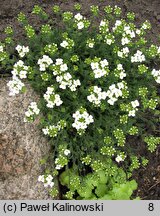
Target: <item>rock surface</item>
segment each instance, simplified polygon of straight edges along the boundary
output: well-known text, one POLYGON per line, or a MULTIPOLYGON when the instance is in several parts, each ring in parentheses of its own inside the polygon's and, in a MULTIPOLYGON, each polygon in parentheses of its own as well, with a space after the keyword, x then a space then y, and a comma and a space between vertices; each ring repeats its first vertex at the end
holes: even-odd
POLYGON ((27 92, 14 97, 9 96, 9 92, 7 86, 8 79, 1 79, 0 82, 0 148, 0 199, 49 199, 49 196, 42 185, 37 182, 37 177, 43 173, 42 167, 40 165, 39 160, 45 156, 49 151, 49 145, 47 141, 43 136, 41 132, 37 127, 38 122, 30 123, 24 123, 24 113, 31 101, 38 101, 38 97, 32 89, 27 83, 27 92))

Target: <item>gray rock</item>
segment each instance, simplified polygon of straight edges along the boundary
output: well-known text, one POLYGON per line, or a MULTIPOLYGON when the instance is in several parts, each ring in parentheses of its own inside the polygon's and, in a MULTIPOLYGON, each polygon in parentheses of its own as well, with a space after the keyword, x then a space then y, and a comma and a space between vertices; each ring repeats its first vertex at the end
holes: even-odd
POLYGON ((48 194, 44 189, 43 185, 37 182, 38 176, 43 173, 42 167, 40 165, 39 160, 49 153, 50 148, 46 138, 43 135, 41 131, 37 128, 38 120, 33 123, 24 123, 24 113, 27 109, 28 105, 33 101, 38 101, 38 96, 26 82, 27 92, 24 94, 20 94, 17 96, 9 96, 9 93, 7 85, 8 79, 1 79, 0 82, 0 148, 0 199, 51 199, 48 194))

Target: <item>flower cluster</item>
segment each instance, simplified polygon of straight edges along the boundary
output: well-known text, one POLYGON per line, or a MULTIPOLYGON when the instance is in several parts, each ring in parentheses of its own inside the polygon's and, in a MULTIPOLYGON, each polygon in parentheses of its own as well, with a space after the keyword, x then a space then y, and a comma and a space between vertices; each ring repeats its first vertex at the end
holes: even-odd
POLYGON ((64 12, 62 15, 64 23, 65 22, 69 22, 73 17, 73 13, 69 11, 64 12))
POLYGON ((101 102, 101 100, 105 100, 107 96, 107 92, 103 91, 102 90, 101 88, 97 86, 94 86, 90 88, 90 90, 91 94, 87 96, 87 99, 96 106, 100 106, 101 102))
POLYGON ((63 89, 67 89, 65 88, 69 87, 71 91, 76 91, 76 88, 81 85, 80 81, 79 79, 75 80, 73 80, 72 75, 69 73, 63 73, 65 74, 56 77, 56 80, 59 84, 60 82, 59 88, 63 89))
POLYGON ((33 38, 35 36, 35 32, 34 28, 30 25, 26 25, 25 28, 26 33, 28 38, 33 38))
POLYGON ((66 70, 67 72, 68 68, 67 64, 63 62, 63 59, 59 58, 57 59, 56 60, 55 64, 52 65, 53 73, 53 75, 57 76, 58 75, 63 74, 66 70))
POLYGON ((53 73, 56 77, 56 81, 60 84, 59 87, 59 88, 63 89, 67 89, 65 88, 69 87, 71 91, 76 91, 76 88, 81 85, 80 81, 79 79, 75 80, 73 79, 71 74, 69 72, 65 72, 69 69, 68 68, 67 64, 63 63, 63 59, 56 59, 56 63, 53 66, 53 73))
POLYGON ((116 151, 114 147, 110 146, 103 146, 100 151, 102 155, 107 155, 112 157, 116 151))
POLYGON ((157 70, 153 69, 151 73, 155 79, 156 82, 159 83, 160 83, 160 70, 157 70))
POLYGON ((53 180, 52 182, 53 178, 50 174, 48 176, 40 175, 38 178, 38 182, 40 182, 44 183, 44 187, 51 187, 51 189, 54 185, 54 184, 53 180))
POLYGON ((27 78, 27 74, 29 69, 29 67, 24 65, 24 62, 21 60, 18 61, 18 62, 14 64, 13 69, 11 72, 13 76, 14 77, 18 76, 22 79, 23 79, 27 78))
POLYGON ((67 121, 61 120, 56 124, 58 125, 53 125, 47 126, 47 127, 42 129, 42 130, 45 135, 49 135, 51 137, 56 137, 57 136, 59 131, 64 129, 66 126, 66 122, 67 121))
POLYGON ((87 28, 90 24, 90 22, 84 17, 79 13, 77 13, 74 17, 76 26, 78 29, 79 30, 80 30, 86 27, 87 28))
POLYGON ((135 114, 138 109, 137 107, 140 105, 138 100, 133 100, 135 101, 132 101, 128 104, 123 104, 123 102, 120 106, 120 109, 125 112, 127 112, 129 117, 135 117, 135 114))
POLYGON ((73 115, 73 117, 75 120, 73 124, 71 125, 75 128, 76 128, 77 131, 79 135, 83 134, 87 128, 87 127, 89 124, 94 122, 93 116, 88 114, 86 110, 87 109, 82 108, 81 109, 76 111, 73 115))
POLYGON ((43 55, 43 57, 42 58, 38 60, 39 70, 41 71, 45 71, 47 67, 48 68, 53 62, 52 59, 48 56, 47 55, 43 55))
POLYGON ((56 170, 60 170, 62 168, 66 165, 67 165, 68 161, 68 158, 67 158, 70 154, 71 153, 69 149, 65 149, 63 152, 63 154, 59 154, 61 155, 59 157, 55 159, 55 164, 56 164, 55 168, 56 170))
POLYGON ((104 19, 105 20, 101 20, 99 27, 99 30, 101 34, 105 34, 109 32, 109 24, 108 20, 104 19))
POLYGON ((87 40, 87 47, 92 48, 93 48, 95 43, 94 39, 90 38, 87 40))
POLYGON ((68 164, 68 159, 64 156, 61 155, 61 156, 55 159, 55 164, 56 164, 55 168, 56 170, 60 170, 62 168, 66 165, 68 164))
POLYGON ((125 82, 119 82, 118 84, 117 82, 117 86, 116 88, 116 84, 112 84, 113 85, 109 86, 109 90, 107 92, 107 97, 108 97, 110 98, 106 101, 111 105, 115 105, 114 104, 118 99, 118 98, 123 96, 123 94, 122 90, 125 88, 127 88, 124 83, 125 82))
POLYGON ((123 65, 122 64, 118 64, 116 69, 114 71, 115 76, 120 78, 121 79, 122 79, 127 76, 126 75, 124 68, 123 70, 123 65))
POLYGON ((124 133, 122 129, 117 128, 117 129, 113 131, 113 133, 115 137, 117 140, 117 145, 120 146, 124 146, 125 142, 125 137, 124 133))
POLYGON ((47 34, 51 33, 51 26, 48 24, 44 24, 46 25, 42 25, 41 30, 42 34, 47 34))
POLYGON ((44 51, 47 53, 52 54, 56 53, 58 51, 58 47, 57 44, 53 43, 51 44, 49 44, 44 47, 44 51))
POLYGON ((104 42, 109 45, 113 44, 115 42, 115 38, 113 34, 109 33, 105 35, 104 42))
POLYGON ((61 44, 60 42, 60 46, 67 49, 71 49, 74 45, 74 41, 71 39, 67 37, 65 37, 65 38, 62 42, 61 44))
POLYGON ((117 163, 121 162, 125 160, 126 156, 124 152, 120 152, 115 159, 115 160, 117 163))
POLYGON ((93 71, 94 77, 97 78, 98 78, 108 75, 109 71, 108 65, 109 65, 108 61, 106 59, 102 60, 100 58, 96 58, 90 63, 92 64, 90 64, 93 71))
POLYGON ((20 57, 24 57, 26 54, 27 53, 29 52, 29 47, 28 46, 24 47, 26 46, 17 45, 16 48, 17 51, 20 57))
POLYGON ((144 138, 144 141, 147 145, 148 149, 150 152, 154 152, 155 151, 157 146, 159 145, 160 141, 160 137, 148 136, 144 138))
POLYGON ((89 165, 90 165, 92 160, 90 155, 86 155, 88 156, 81 158, 82 164, 89 165))
POLYGON ((129 135, 134 135, 138 134, 138 128, 136 126, 132 126, 129 130, 129 132, 128 130, 129 135))
POLYGON ((124 45, 130 43, 130 39, 133 38, 135 38, 136 35, 134 31, 130 29, 132 28, 128 25, 125 25, 124 27, 124 31, 122 35, 122 41, 121 39, 122 45, 124 45))
POLYGON ((39 114, 40 111, 36 103, 37 102, 31 102, 29 106, 28 105, 28 109, 25 113, 25 115, 24 122, 28 122, 33 121, 35 116, 39 114))
MULTIPOLYGON (((121 20, 116 20, 115 24, 112 28, 113 32, 117 33, 115 32, 119 30, 122 25, 123 27, 123 24, 121 20)), ((123 28, 122 27, 122 29, 123 29, 123 28)))
POLYGON ((124 58, 128 57, 129 53, 130 52, 128 47, 125 47, 123 48, 117 52, 117 54, 120 58, 124 58))
POLYGON ((10 90, 9 94, 10 96, 14 96, 23 90, 24 84, 23 82, 22 84, 22 82, 18 77, 14 76, 13 79, 8 82, 7 85, 9 88, 9 92, 10 90))
POLYGON ((139 101, 137 100, 133 101, 131 101, 131 104, 132 108, 133 109, 129 110, 128 116, 130 116, 134 117, 135 116, 135 112, 139 109, 136 108, 139 106, 139 101))
POLYGON ((49 86, 51 87, 47 87, 47 90, 45 94, 44 93, 44 98, 47 102, 47 105, 46 106, 50 108, 53 108, 55 106, 60 106, 63 102, 58 94, 55 93, 55 90, 53 86, 49 86))
POLYGON ((141 62, 145 61, 145 57, 143 53, 141 51, 137 50, 137 51, 132 57, 131 55, 131 60, 132 64, 134 62, 141 62))

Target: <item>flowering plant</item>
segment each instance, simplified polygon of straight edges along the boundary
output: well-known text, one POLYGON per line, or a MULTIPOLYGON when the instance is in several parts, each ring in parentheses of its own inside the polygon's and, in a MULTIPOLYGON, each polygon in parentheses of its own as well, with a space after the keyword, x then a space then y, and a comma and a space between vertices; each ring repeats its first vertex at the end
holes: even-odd
MULTIPOLYGON (((123 163, 127 170, 125 180, 130 177, 133 170, 138 168, 145 159, 142 161, 140 156, 136 155, 135 150, 128 143, 127 139, 137 136, 143 140, 147 145, 149 150, 153 152, 158 144, 160 139, 154 131, 159 114, 158 107, 159 100, 157 86, 160 82, 160 71, 157 67, 156 63, 160 56, 160 47, 149 43, 144 37, 151 28, 150 22, 146 21, 138 28, 134 23, 135 14, 129 12, 126 19, 120 18, 121 10, 118 6, 113 7, 109 6, 104 7, 105 16, 99 21, 99 25, 95 26, 94 22, 99 13, 98 6, 92 6, 91 11, 92 15, 90 20, 85 17, 80 13, 62 12, 58 6, 54 6, 53 10, 58 20, 60 16, 63 21, 63 25, 58 25, 55 29, 54 23, 44 24, 38 32, 29 24, 24 14, 20 12, 18 19, 26 33, 26 41, 27 46, 18 44, 12 37, 13 32, 11 28, 6 29, 7 39, 0 46, 0 57, 1 67, 13 67, 12 74, 12 79, 8 84, 11 95, 15 95, 21 92, 25 91, 25 84, 21 79, 27 79, 36 91, 40 93, 41 98, 38 104, 33 102, 29 107, 25 114, 25 121, 33 121, 39 113, 43 114, 40 118, 40 124, 42 131, 48 138, 52 144, 54 155, 55 170, 48 174, 39 177, 39 181, 44 183, 45 187, 49 186, 53 196, 57 192, 53 188, 53 175, 63 172, 65 167, 69 171, 65 171, 68 179, 71 171, 74 172, 74 165, 78 167, 79 177, 73 179, 73 183, 77 181, 79 182, 74 190, 70 188, 72 184, 64 182, 61 176, 61 185, 65 185, 71 189, 70 193, 72 194, 77 189, 79 194, 81 194, 79 187, 80 183, 79 176, 87 175, 98 175, 98 172, 106 173, 110 173, 110 183, 119 165, 123 163), (16 47, 10 54, 10 46, 16 47), (9 58, 11 54, 15 57, 11 59, 9 58), (110 161, 109 166, 107 161, 110 161)), ((32 13, 38 15, 41 20, 49 21, 49 17, 40 6, 35 6, 32 13)), ((76 10, 80 10, 80 5, 75 5, 76 10)), ((91 196, 83 196, 82 197, 88 198, 91 196)), ((104 181, 105 187, 108 187, 104 181)))

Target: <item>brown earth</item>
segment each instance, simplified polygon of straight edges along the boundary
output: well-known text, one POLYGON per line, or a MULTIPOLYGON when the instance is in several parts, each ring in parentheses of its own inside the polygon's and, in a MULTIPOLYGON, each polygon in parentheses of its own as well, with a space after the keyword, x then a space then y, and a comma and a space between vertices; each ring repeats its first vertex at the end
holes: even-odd
MULTIPOLYGON (((1 41, 4 37, 3 31, 6 26, 10 25, 14 27, 17 40, 23 38, 23 33, 20 28, 17 22, 16 18, 18 13, 22 11, 26 14, 32 24, 36 27, 38 27, 39 23, 35 16, 31 14, 32 9, 35 4, 40 4, 50 15, 52 10, 51 9, 54 4, 58 5, 64 10, 73 10, 73 5, 78 2, 82 4, 83 8, 83 15, 87 16, 89 9, 90 5, 99 5, 101 9, 101 7, 108 4, 120 6, 123 10, 123 12, 130 11, 135 12, 136 16, 136 21, 137 25, 146 20, 147 19, 151 22, 152 26, 152 30, 150 34, 148 34, 148 38, 154 42, 158 43, 158 36, 160 32, 160 0, 123 0, 125 1, 117 0, 103 0, 99 1, 93 0, 81 0, 77 1, 71 0, 66 1, 64 0, 28 0, 0 0, 0 39, 1 41)), ((155 200, 160 200, 160 146, 155 153, 151 154, 146 151, 146 156, 150 162, 146 168, 141 168, 134 173, 134 178, 137 180, 139 187, 135 194, 137 196, 139 195, 142 199, 155 200)), ((1 168, 11 174, 12 171, 17 173, 18 176, 20 172, 26 172, 27 169, 29 169, 30 163, 26 164, 23 160, 24 154, 26 158, 27 157, 24 149, 18 148, 14 148, 14 154, 17 155, 17 159, 12 160, 11 164, 6 163, 1 168), (11 166, 14 162, 14 168, 11 172, 11 166), (19 168, 18 164, 22 164, 21 168, 19 168)), ((143 153, 145 148, 144 144, 140 143, 137 148, 137 152, 140 156, 142 151, 143 153)), ((7 160, 12 157, 13 151, 8 149, 7 155, 7 160)), ((0 168, 2 163, 2 157, 0 154, 0 168)), ((16 146, 16 142, 12 142, 12 146, 16 146)), ((1 146, 0 151, 3 151, 3 146, 1 146)), ((4 140, 6 135, 4 135, 3 138, 4 140)))

